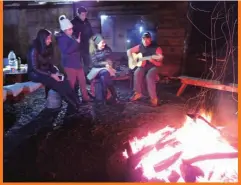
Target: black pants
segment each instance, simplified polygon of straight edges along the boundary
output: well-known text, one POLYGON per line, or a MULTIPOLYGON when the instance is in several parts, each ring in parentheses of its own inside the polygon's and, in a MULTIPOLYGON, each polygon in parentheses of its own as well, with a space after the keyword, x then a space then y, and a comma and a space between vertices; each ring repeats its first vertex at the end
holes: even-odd
POLYGON ((82 57, 81 55, 84 67, 85 77, 87 75, 90 69, 90 58, 89 54, 82 54, 82 57))
POLYGON ((78 97, 74 91, 70 86, 69 82, 67 80, 61 81, 59 81, 59 82, 52 78, 52 77, 44 75, 35 75, 34 77, 30 77, 30 79, 34 82, 41 83, 49 89, 52 89, 59 93, 63 98, 71 107, 71 109, 74 109, 79 107, 80 101, 78 97))

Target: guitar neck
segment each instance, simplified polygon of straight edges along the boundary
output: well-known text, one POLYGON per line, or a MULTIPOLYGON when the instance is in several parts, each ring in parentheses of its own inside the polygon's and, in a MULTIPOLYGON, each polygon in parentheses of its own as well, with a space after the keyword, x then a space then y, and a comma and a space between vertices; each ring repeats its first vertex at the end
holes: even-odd
POLYGON ((152 56, 148 56, 146 57, 140 58, 139 61, 142 61, 149 60, 153 57, 152 56))

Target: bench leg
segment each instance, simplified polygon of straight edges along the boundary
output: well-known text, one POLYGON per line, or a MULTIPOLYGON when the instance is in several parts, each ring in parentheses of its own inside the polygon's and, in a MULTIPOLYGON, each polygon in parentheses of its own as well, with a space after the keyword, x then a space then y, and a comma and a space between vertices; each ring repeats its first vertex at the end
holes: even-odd
POLYGON ((187 86, 187 84, 183 83, 182 84, 177 93, 176 96, 179 96, 183 93, 187 86))

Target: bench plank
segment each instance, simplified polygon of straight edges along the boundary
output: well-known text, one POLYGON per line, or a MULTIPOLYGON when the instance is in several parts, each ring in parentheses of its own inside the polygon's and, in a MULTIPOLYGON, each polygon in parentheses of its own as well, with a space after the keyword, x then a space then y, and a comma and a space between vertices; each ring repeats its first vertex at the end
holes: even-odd
POLYGON ((187 86, 187 85, 191 85, 204 87, 207 88, 220 90, 225 91, 233 92, 237 93, 238 91, 237 84, 233 84, 225 85, 220 83, 222 82, 214 80, 209 80, 197 78, 185 76, 181 76, 177 78, 180 79, 182 84, 178 91, 176 95, 179 96, 183 93, 187 86))
POLYGON ((7 92, 4 88, 3 90, 3 100, 4 102, 7 98, 7 92))
POLYGON ((20 84, 17 83, 15 84, 4 86, 4 88, 7 92, 7 96, 10 96, 8 95, 15 97, 19 95, 23 90, 23 86, 20 84))
POLYGON ((23 85, 23 91, 26 93, 27 92, 31 93, 35 91, 41 87, 42 87, 42 84, 41 83, 37 83, 31 81, 25 82, 21 83, 22 87, 23 85))

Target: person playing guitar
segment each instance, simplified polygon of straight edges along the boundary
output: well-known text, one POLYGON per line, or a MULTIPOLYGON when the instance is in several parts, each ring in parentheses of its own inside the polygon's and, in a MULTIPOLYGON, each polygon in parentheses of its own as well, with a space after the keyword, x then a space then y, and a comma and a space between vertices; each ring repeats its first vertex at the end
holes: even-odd
POLYGON ((127 52, 129 68, 133 70, 134 69, 135 69, 134 74, 134 93, 132 97, 131 96, 130 101, 135 101, 143 97, 142 90, 142 86, 144 83, 144 79, 146 79, 148 93, 150 97, 150 101, 153 106, 157 106, 158 104, 158 100, 156 90, 156 81, 158 73, 158 71, 157 67, 163 66, 162 65, 162 58, 163 60, 162 50, 160 47, 152 42, 152 38, 150 33, 149 32, 145 32, 142 37, 142 43, 128 50, 127 52))

